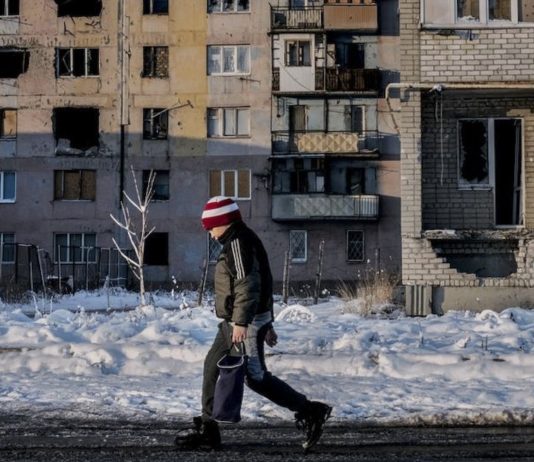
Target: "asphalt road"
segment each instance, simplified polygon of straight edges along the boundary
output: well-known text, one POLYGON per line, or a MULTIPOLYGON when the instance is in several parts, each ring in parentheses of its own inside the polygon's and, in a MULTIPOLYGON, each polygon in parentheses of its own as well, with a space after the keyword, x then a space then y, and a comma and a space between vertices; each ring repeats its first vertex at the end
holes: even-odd
POLYGON ((0 416, 0 461, 41 461, 45 462, 68 461, 99 461, 103 462, 134 461, 159 462, 174 461, 267 461, 271 462, 308 461, 416 462, 451 461, 534 461, 534 427, 491 428, 481 427, 455 428, 417 427, 413 428, 397 427, 392 428, 343 425, 329 425, 318 445, 306 456, 301 449, 302 435, 288 422, 266 425, 242 424, 224 427, 222 431, 225 444, 221 452, 179 452, 172 446, 177 429, 183 427, 185 423, 155 422, 96 421, 53 419, 43 420, 36 416, 0 416))

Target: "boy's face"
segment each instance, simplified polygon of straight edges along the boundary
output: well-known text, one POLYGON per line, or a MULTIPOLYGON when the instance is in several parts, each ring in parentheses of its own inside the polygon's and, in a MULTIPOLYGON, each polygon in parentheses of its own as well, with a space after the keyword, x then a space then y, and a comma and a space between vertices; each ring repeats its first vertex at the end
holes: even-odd
POLYGON ((212 228, 209 232, 212 238, 218 240, 224 233, 229 227, 231 225, 222 225, 224 226, 219 226, 212 228))

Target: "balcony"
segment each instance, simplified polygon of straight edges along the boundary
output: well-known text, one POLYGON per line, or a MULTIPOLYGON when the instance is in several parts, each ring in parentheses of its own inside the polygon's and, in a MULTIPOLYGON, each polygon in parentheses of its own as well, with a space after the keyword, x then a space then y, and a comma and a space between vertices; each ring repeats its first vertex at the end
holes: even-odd
POLYGON ((341 0, 341 2, 332 0, 325 0, 324 9, 324 26, 325 30, 356 30, 366 32, 373 32, 378 30, 378 18, 377 5, 375 0, 365 0, 365 3, 352 3, 352 0, 341 0))
POLYGON ((272 220, 313 220, 338 219, 377 220, 379 216, 379 196, 375 195, 317 195, 295 194, 272 194, 272 220))
MULTIPOLYGON (((380 87, 380 71, 377 69, 357 69, 335 68, 327 68, 325 73, 326 91, 378 91, 380 87)), ((317 73, 320 74, 322 69, 317 69, 317 73)))
POLYGON ((307 8, 296 9, 284 8, 271 8, 271 30, 274 31, 297 30, 323 30, 323 9, 319 7, 309 7, 307 8))
POLYGON ((311 131, 301 132, 297 132, 285 131, 285 132, 272 132, 272 149, 273 155, 302 154, 313 154, 317 153, 324 154, 357 155, 368 156, 371 154, 378 154, 378 133, 375 131, 368 131, 359 133, 346 131, 340 132, 311 131))

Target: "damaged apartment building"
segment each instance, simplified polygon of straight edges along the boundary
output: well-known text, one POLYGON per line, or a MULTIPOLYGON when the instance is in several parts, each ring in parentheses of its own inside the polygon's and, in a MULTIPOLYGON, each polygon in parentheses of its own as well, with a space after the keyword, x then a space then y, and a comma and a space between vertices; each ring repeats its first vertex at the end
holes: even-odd
POLYGON ((451 309, 502 308, 512 306, 531 306, 534 302, 534 211, 533 207, 534 181, 534 3, 522 0, 408 0, 401 3, 401 83, 390 85, 388 95, 400 91, 401 112, 397 113, 401 134, 401 168, 403 280, 406 285, 408 306, 413 314, 439 313, 451 309))
MULTIPOLYGON (((290 256, 292 281, 315 280, 320 246, 324 240, 323 280, 350 280, 371 270, 397 271, 400 265, 399 138, 385 98, 385 86, 399 80, 398 49, 398 2, 394 0, 371 1, 292 0, 271 2, 253 0, 0 0, 0 277, 5 278, 23 270, 16 253, 29 244, 38 250, 38 264, 46 263, 49 276, 72 279, 77 287, 99 285, 108 275, 114 283, 125 283, 125 264, 113 250, 113 237, 127 250, 128 240, 111 221, 110 213, 119 216, 123 192, 133 193, 132 169, 138 185, 145 189, 151 169, 156 172, 155 193, 149 216, 156 229, 147 242, 145 265, 147 278, 156 286, 178 281, 198 282, 204 261, 215 262, 219 248, 201 228, 199 216, 207 198, 223 194, 237 199, 245 220, 260 234, 269 252, 276 281, 281 281, 286 251, 290 256)), ((30 263, 30 273, 37 275, 36 267, 30 263)))

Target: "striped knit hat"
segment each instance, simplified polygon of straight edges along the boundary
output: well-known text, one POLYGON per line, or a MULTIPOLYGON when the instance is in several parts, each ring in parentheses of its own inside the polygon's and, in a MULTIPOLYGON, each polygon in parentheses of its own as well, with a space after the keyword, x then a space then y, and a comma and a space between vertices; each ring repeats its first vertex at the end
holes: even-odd
POLYGON ((202 212, 201 221, 204 228, 208 231, 215 227, 227 225, 235 221, 240 221, 242 218, 237 204, 230 198, 222 196, 217 196, 208 200, 202 212))

